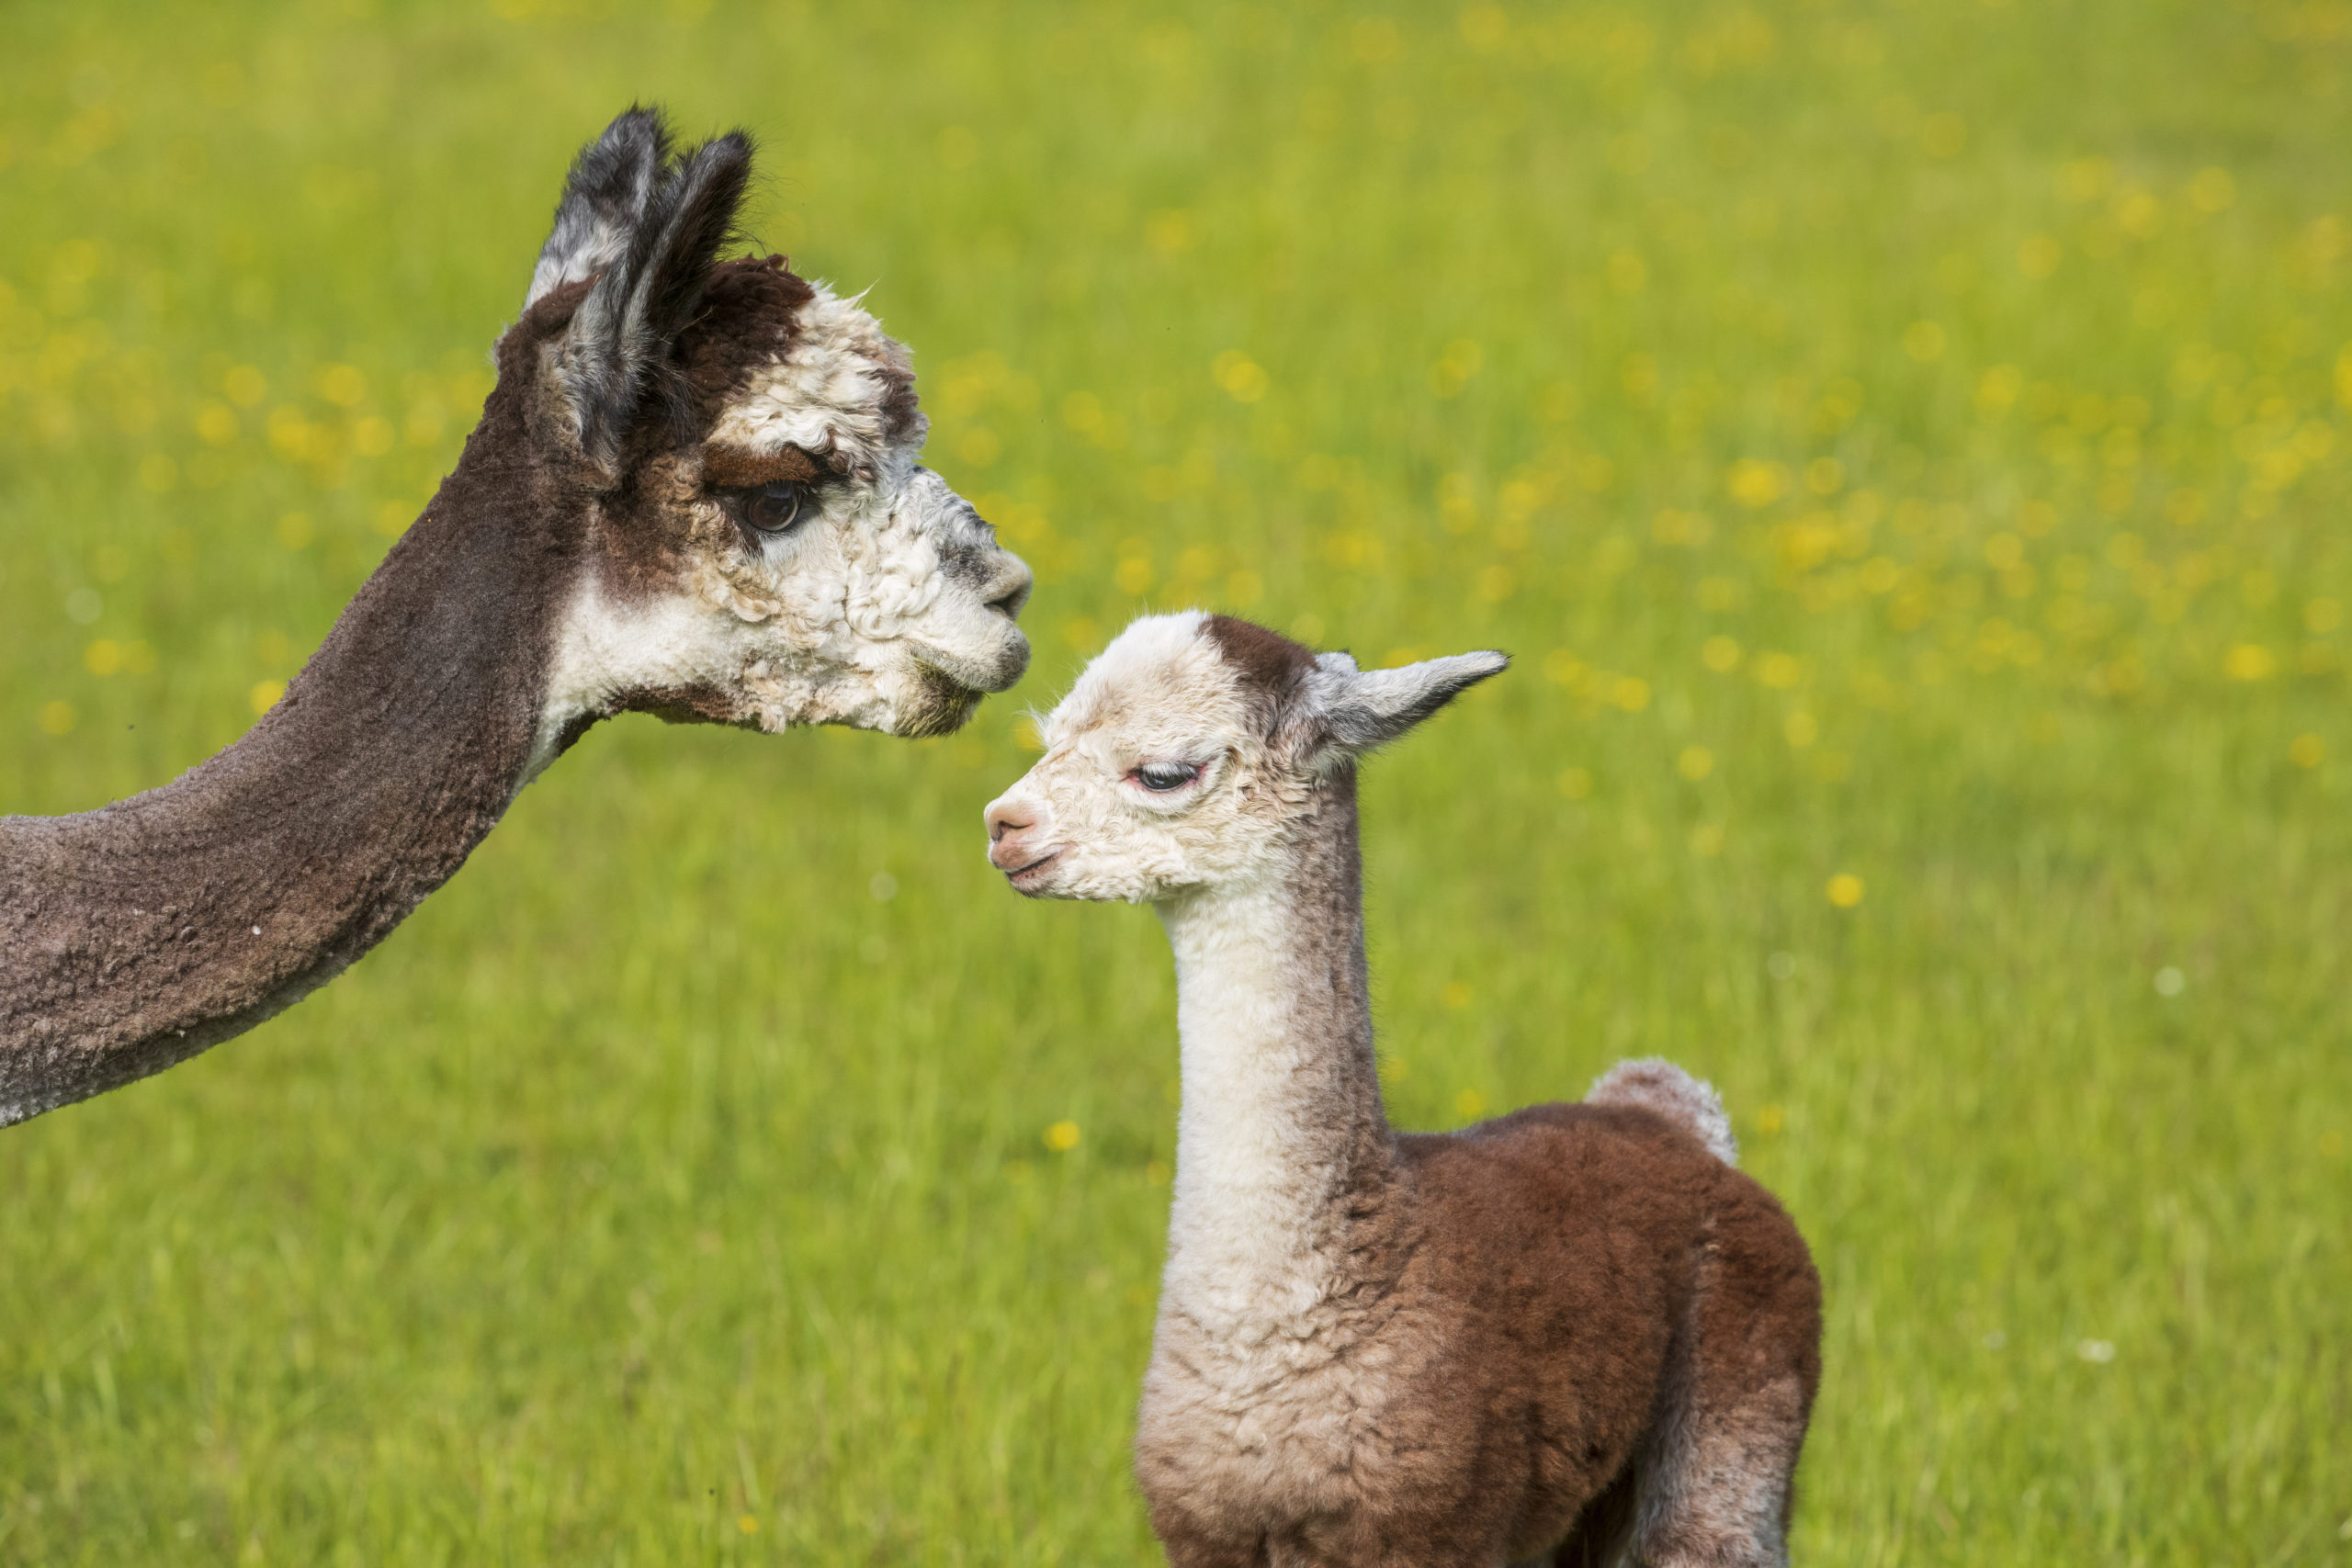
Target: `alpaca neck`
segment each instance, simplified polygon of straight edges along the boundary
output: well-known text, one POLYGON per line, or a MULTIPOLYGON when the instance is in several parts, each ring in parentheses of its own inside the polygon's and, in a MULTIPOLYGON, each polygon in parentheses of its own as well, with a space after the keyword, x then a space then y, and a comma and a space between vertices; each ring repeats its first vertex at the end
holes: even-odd
POLYGON ((170 784, 97 810, 58 818, 0 818, 0 1125, 157 1071, 267 1017, 325 981, 371 946, 453 873, 496 821, 526 775, 541 705, 551 615, 568 572, 546 520, 557 499, 529 458, 520 395, 502 383, 457 470, 356 598, 280 703, 241 740, 170 784))
POLYGON ((1329 1286, 1319 1262, 1343 1253, 1351 1200, 1385 1179, 1392 1146, 1377 1083, 1363 949, 1353 776, 1345 773, 1323 787, 1312 814, 1296 825, 1290 856, 1276 875, 1249 884, 1207 887, 1159 907, 1177 961, 1182 1091, 1168 1282, 1181 1307, 1205 1322, 1238 1321, 1269 1309, 1268 1285, 1296 1294, 1295 1310, 1308 1309, 1329 1286))

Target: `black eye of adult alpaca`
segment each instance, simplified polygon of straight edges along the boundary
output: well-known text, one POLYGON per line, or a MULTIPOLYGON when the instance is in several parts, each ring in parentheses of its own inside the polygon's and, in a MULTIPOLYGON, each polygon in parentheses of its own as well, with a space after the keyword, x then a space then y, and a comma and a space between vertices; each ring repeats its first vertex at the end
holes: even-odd
POLYGON ((1137 769, 1135 775, 1148 790, 1164 793, 1182 787, 1198 776, 1200 770, 1194 765, 1179 762, 1154 762, 1145 764, 1137 769))
POLYGON ((740 492, 740 514, 745 523, 763 536, 778 536, 790 531, 808 510, 808 486, 797 482, 779 482, 751 488, 740 492))

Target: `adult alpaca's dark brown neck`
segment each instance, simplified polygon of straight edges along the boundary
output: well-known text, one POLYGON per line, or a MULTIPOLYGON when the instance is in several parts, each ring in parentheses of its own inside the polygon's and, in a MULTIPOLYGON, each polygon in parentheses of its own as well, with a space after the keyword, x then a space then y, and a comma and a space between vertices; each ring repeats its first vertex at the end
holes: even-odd
POLYGON ((568 502, 538 462, 526 423, 533 333, 518 327, 502 345, 502 377, 455 472, 366 584, 280 702, 242 740, 167 785, 94 811, 55 818, 0 818, 0 1126, 168 1067, 282 1010, 356 960, 451 875, 506 808, 531 762, 559 596, 572 574, 566 544, 578 531, 551 525, 568 502))

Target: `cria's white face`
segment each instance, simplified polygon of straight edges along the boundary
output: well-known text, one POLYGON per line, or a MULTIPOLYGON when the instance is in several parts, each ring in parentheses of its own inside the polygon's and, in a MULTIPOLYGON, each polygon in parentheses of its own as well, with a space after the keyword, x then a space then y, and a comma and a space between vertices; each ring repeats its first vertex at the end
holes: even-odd
POLYGON ((588 577, 560 631, 540 736, 543 761, 581 718, 632 708, 773 730, 801 724, 840 724, 916 737, 956 729, 987 693, 1006 689, 1025 671, 1029 647, 1015 623, 1032 578, 968 503, 918 461, 927 424, 916 409, 907 354, 858 303, 819 288, 792 315, 788 350, 735 373, 699 444, 648 461, 639 483, 598 523, 608 562, 588 577))
POLYGON ((1269 862, 1282 820, 1305 797, 1305 780, 1286 781, 1272 761, 1241 679, 1204 628, 1207 616, 1193 612, 1142 619, 1125 630, 1084 671, 1070 693, 1040 725, 1046 753, 988 812, 995 862, 1015 888, 1033 897, 1159 902, 1193 887, 1246 878, 1269 862))
POLYGON ((1286 852, 1285 825, 1309 807, 1329 770, 1406 731, 1466 686, 1504 668, 1501 654, 1468 654, 1387 671, 1360 672, 1346 653, 1314 654, 1259 627, 1190 612, 1137 620, 1104 649, 1041 726, 1046 755, 986 811, 992 861, 1018 891, 1034 897, 1159 903, 1195 890, 1252 882, 1281 873, 1286 852))

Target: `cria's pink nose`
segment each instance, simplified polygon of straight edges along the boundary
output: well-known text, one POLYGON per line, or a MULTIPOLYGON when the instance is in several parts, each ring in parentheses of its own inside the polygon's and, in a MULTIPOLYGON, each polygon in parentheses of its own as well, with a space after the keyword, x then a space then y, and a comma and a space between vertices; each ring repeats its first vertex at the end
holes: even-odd
POLYGON ((1042 814, 1027 804, 1007 796, 999 798, 987 808, 985 820, 990 841, 989 855, 991 864, 1003 871, 1013 871, 1035 860, 1033 833, 1042 814))

